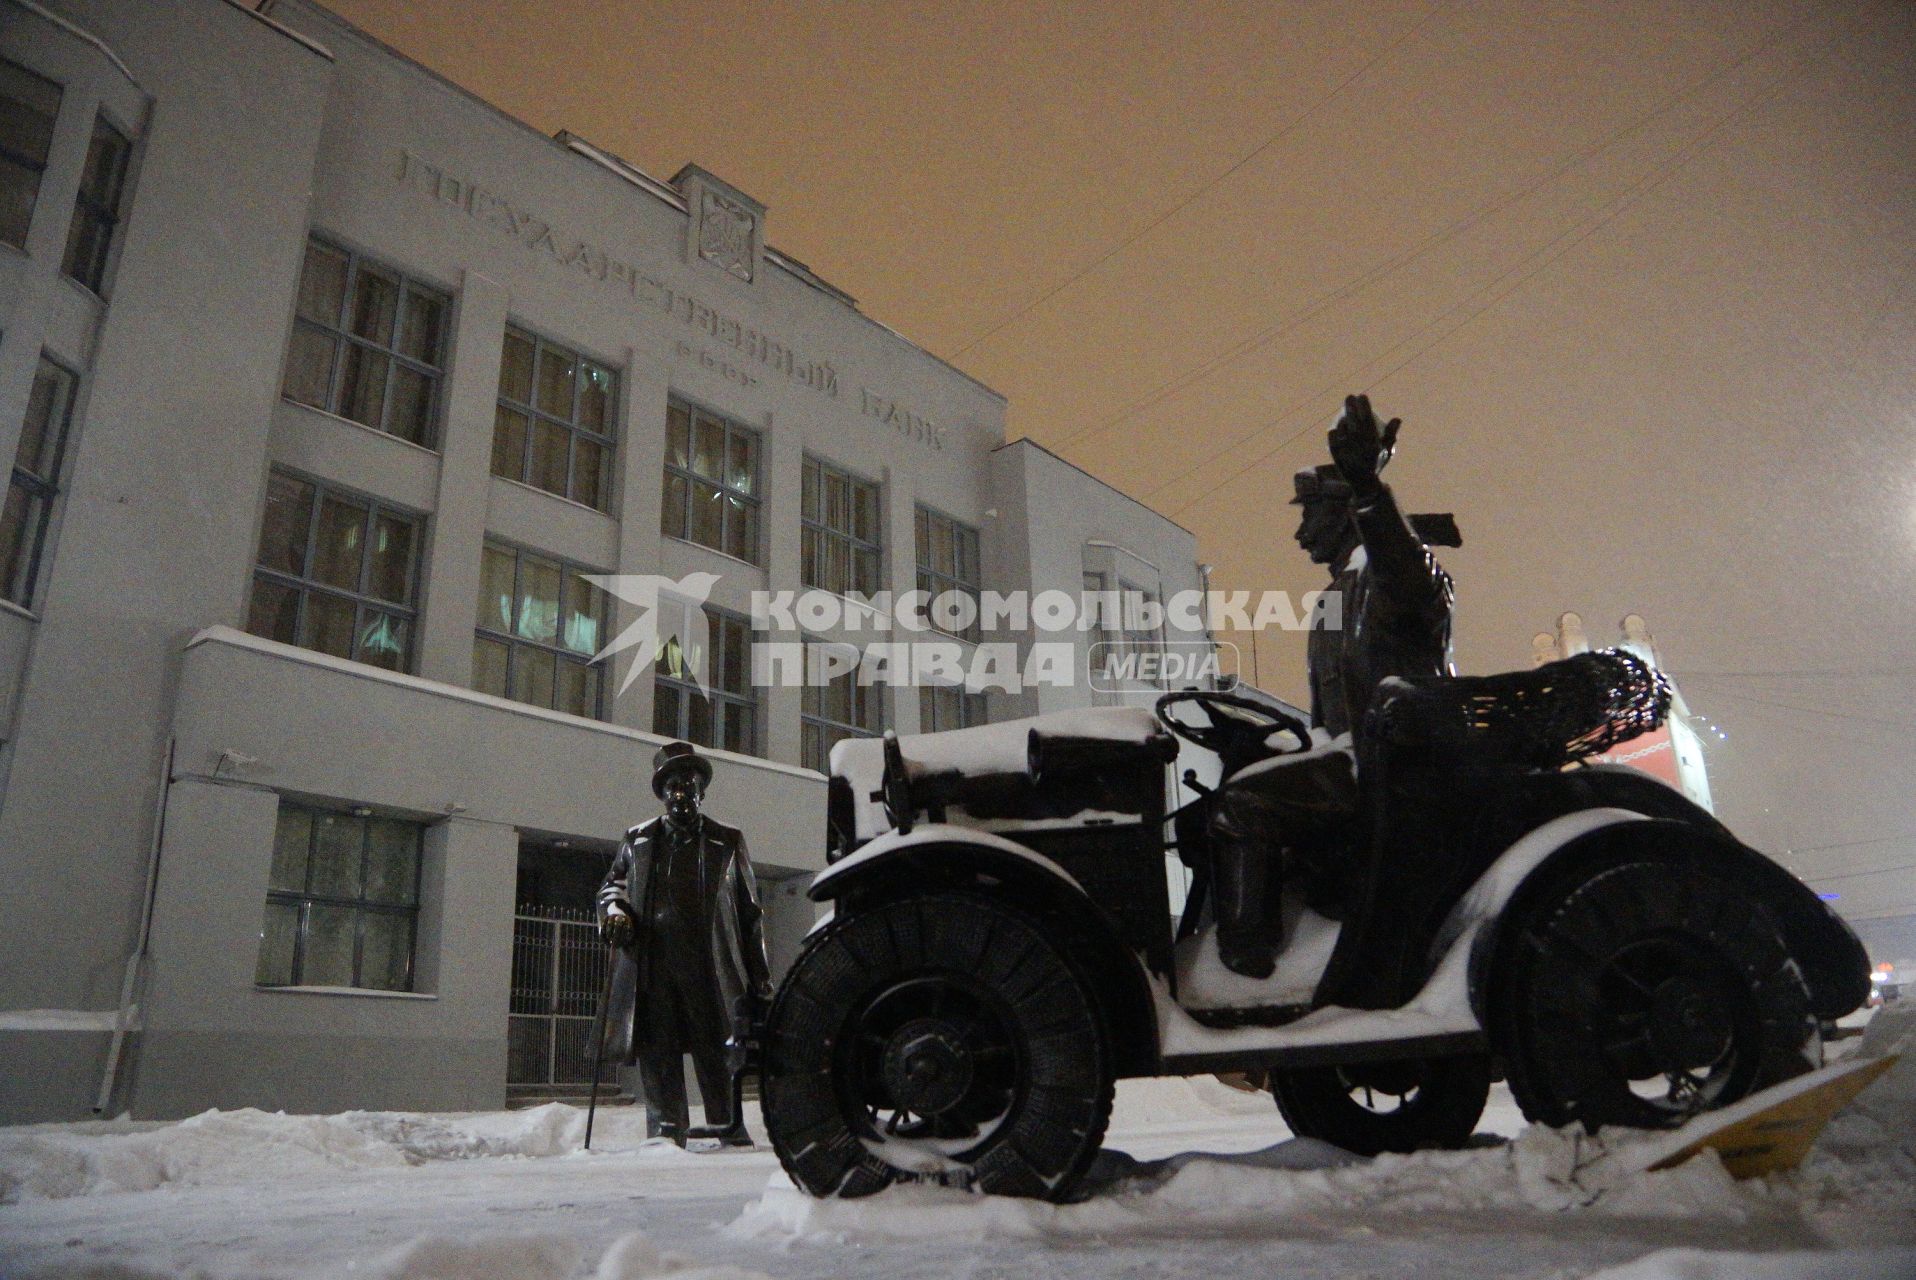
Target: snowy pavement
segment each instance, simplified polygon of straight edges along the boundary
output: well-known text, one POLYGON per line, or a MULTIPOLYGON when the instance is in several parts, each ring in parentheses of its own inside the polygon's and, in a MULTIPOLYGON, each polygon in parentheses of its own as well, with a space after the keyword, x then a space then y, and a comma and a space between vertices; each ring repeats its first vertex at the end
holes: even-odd
POLYGON ((1916 1277, 1916 1057, 1833 1124, 1804 1169, 1756 1182, 1733 1182, 1710 1154, 1664 1173, 1618 1173, 1617 1153, 1584 1136, 1526 1127, 1500 1087, 1473 1150, 1364 1160, 1288 1135, 1267 1095, 1241 1094, 1207 1078, 1123 1083, 1097 1192, 1081 1204, 1052 1206, 909 1187, 857 1202, 814 1202, 789 1188, 770 1150, 687 1152, 642 1139, 641 1117, 630 1107, 601 1110, 592 1153, 579 1151, 584 1113, 566 1106, 460 1116, 357 1112, 321 1118, 224 1111, 170 1124, 110 1123, 0 1129, 0 1276, 139 1280, 375 1277, 379 1280, 734 1280, 744 1276, 939 1279, 1289 1276, 1345 1280, 1459 1276, 1477 1280, 1911 1280, 1916 1277))

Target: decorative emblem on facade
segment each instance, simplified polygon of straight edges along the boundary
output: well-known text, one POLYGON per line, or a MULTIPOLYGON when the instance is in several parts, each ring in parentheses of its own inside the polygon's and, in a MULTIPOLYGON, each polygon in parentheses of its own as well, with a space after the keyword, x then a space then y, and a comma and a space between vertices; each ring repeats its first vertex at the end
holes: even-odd
POLYGON ((748 284, 753 278, 754 244, 756 217, 752 211, 721 193, 706 188, 702 193, 697 244, 700 257, 717 265, 748 284))

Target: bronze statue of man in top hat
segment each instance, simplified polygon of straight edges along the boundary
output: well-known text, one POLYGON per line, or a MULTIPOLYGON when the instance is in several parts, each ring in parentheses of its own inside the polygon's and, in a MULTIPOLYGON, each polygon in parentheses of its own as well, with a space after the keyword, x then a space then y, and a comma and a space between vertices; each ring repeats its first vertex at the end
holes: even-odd
POLYGON ((682 1056, 691 1054, 708 1124, 727 1145, 752 1145, 738 1110, 736 1079, 726 1041, 755 1020, 771 989, 754 874, 742 833, 703 814, 702 805, 713 767, 689 742, 671 742, 655 753, 651 788, 666 807, 663 815, 629 829, 597 896, 599 931, 616 950, 603 1051, 615 1060, 638 1065, 646 1102, 662 1133, 683 1146, 690 1128, 682 1056))

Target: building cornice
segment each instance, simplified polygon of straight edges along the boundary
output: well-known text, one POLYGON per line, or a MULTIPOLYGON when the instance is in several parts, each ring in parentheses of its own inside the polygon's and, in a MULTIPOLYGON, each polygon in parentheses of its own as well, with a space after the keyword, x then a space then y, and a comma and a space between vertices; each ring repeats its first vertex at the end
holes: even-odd
MULTIPOLYGON (((582 732, 626 739, 652 750, 674 740, 664 736, 547 709, 409 674, 391 671, 270 640, 226 626, 215 626, 199 631, 181 647, 184 654, 204 646, 245 651, 369 682, 403 688, 452 701, 479 705, 519 716, 553 723, 582 732)), ((742 767, 819 781, 822 777, 814 770, 716 748, 699 747, 700 755, 742 767)))

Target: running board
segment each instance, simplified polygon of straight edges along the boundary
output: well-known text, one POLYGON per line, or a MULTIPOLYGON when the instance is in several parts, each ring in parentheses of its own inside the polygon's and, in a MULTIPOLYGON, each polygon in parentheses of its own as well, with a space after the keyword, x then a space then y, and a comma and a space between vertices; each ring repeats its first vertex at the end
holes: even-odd
POLYGON ((1171 1076, 1254 1069, 1293 1069, 1410 1058, 1443 1057, 1488 1052, 1488 1041, 1480 1030, 1374 1041, 1267 1047, 1209 1053, 1174 1055, 1163 1058, 1157 1074, 1171 1076))

